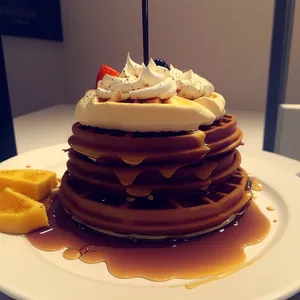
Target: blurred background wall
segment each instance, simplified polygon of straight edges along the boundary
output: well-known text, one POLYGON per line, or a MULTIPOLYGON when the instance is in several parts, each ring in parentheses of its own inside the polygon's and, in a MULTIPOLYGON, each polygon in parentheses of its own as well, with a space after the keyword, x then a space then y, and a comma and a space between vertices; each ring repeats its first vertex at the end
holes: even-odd
MULTIPOLYGON (((160 57, 180 68, 190 68, 212 81, 216 90, 221 92, 225 97, 228 109, 263 110, 265 106, 267 85, 274 2, 273 0, 254 0, 250 1, 228 0, 150 0, 150 55, 154 58, 160 57)), ((68 103, 76 103, 86 90, 94 86, 96 75, 100 65, 106 63, 117 69, 122 69, 128 50, 137 62, 142 62, 141 0, 84 0, 61 0, 62 18, 65 42, 61 43, 12 37, 3 37, 4 50, 13 115, 16 116, 57 104, 68 103)), ((300 4, 297 0, 294 36, 287 99, 289 103, 300 103, 300 97, 296 96, 296 89, 300 76, 300 4)))
POLYGON ((291 104, 300 104, 299 88, 300 82, 300 1, 296 1, 296 4, 294 20, 293 36, 290 57, 290 62, 288 78, 287 90, 286 99, 286 103, 291 104))

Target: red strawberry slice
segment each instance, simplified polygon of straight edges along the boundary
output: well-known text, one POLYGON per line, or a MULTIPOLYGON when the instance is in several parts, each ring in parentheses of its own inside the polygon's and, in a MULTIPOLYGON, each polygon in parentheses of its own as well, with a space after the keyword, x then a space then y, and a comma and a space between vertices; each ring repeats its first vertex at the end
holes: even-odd
POLYGON ((109 75, 118 77, 120 74, 121 73, 111 67, 107 65, 103 64, 100 69, 97 76, 96 82, 96 86, 97 88, 98 81, 102 80, 105 75, 107 74, 109 75))

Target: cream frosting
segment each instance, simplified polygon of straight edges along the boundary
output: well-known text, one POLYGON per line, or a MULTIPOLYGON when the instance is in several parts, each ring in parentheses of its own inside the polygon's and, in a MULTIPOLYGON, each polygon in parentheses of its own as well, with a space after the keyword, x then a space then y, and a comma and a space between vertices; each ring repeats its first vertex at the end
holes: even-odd
POLYGON ((81 124, 89 126, 110 129, 115 129, 127 131, 153 132, 168 131, 184 131, 195 130, 201 125, 210 125, 224 114, 224 99, 220 94, 214 93, 210 97, 200 98, 194 101, 188 100, 175 95, 164 104, 158 103, 130 103, 107 101, 109 102, 99 102, 96 90, 91 90, 86 92, 85 96, 80 100, 76 108, 76 118, 81 124))
POLYGON ((216 120, 221 118, 225 113, 225 101, 222 95, 214 92, 214 88, 210 82, 191 71, 183 72, 171 66, 171 70, 155 65, 154 61, 151 59, 148 66, 138 64, 132 61, 128 54, 126 64, 119 77, 105 75, 103 80, 99 81, 97 89, 87 91, 83 98, 77 104, 75 113, 77 121, 84 125, 95 127, 128 131, 152 132, 167 131, 185 131, 194 130, 203 125, 210 125, 216 120), (161 103, 143 103, 143 99, 157 98, 161 99, 161 103), (141 103, 128 103, 123 101, 128 99, 141 100, 141 103))
POLYGON ((107 100, 116 102, 123 101, 127 99, 147 99, 156 97, 162 99, 168 99, 176 94, 176 84, 172 78, 170 77, 169 70, 165 68, 158 68, 152 59, 151 59, 147 67, 143 65, 139 65, 133 62, 128 53, 126 65, 119 77, 109 76, 111 75, 105 75, 103 79, 99 81, 97 91, 99 98, 104 99, 109 99, 107 100))
POLYGON ((194 73, 191 69, 185 72, 180 71, 182 70, 177 69, 170 64, 170 76, 175 80, 177 87, 177 91, 178 95, 188 99, 193 100, 205 96, 210 96, 214 91, 214 86, 206 79, 194 73))

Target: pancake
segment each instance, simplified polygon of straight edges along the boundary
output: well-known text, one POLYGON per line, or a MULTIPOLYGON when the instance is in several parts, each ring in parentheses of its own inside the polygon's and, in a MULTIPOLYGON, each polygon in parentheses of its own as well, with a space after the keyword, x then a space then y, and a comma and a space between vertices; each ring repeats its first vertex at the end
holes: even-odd
POLYGON ((188 236, 207 231, 231 220, 247 206, 253 194, 249 191, 247 173, 240 168, 241 156, 235 148, 241 144, 242 134, 233 115, 225 115, 222 119, 209 126, 203 126, 199 131, 174 133, 136 133, 92 128, 75 123, 73 127, 73 135, 69 138, 70 148, 66 172, 63 178, 59 195, 60 201, 76 220, 87 225, 96 230, 122 236, 135 236, 151 238, 188 236), (205 136, 205 143, 201 142, 203 132, 205 136))
POLYGON ((135 201, 131 202, 122 197, 114 198, 116 197, 109 198, 91 185, 83 184, 68 173, 65 174, 62 181, 62 187, 59 194, 60 200, 69 213, 73 215, 76 220, 89 226, 98 231, 118 236, 126 236, 131 237, 153 239, 189 237, 218 228, 225 225, 234 220, 235 216, 244 210, 248 205, 252 197, 248 183, 248 176, 244 170, 238 168, 230 177, 227 181, 221 184, 211 185, 207 191, 182 195, 163 197, 157 197, 154 195, 152 200, 140 198, 135 201))
POLYGON ((72 130, 73 134, 69 139, 69 144, 75 151, 83 154, 95 160, 107 163, 111 161, 122 161, 131 165, 137 165, 143 163, 148 164, 166 162, 175 162, 188 163, 200 161, 204 156, 216 156, 236 148, 242 142, 242 132, 237 126, 237 121, 235 117, 231 115, 225 115, 222 119, 215 122, 210 126, 202 126, 198 130, 191 132, 170 132, 152 133, 126 132, 122 131, 101 129, 87 126, 82 126, 78 122, 73 125, 72 130), (204 139, 207 144, 203 143, 204 139))
POLYGON ((155 239, 174 237, 189 237, 208 232, 224 226, 246 211, 252 197, 247 174, 241 167, 241 156, 236 148, 242 143, 243 135, 234 116, 225 113, 225 100, 221 94, 215 92, 212 83, 191 71, 183 72, 173 67, 156 66, 152 59, 147 66, 134 63, 128 55, 125 67, 121 73, 103 74, 105 70, 101 70, 97 88, 87 91, 77 104, 75 113, 77 121, 72 127, 72 134, 68 140, 70 146, 66 172, 63 177, 58 197, 62 204, 77 222, 83 223, 95 230, 116 236, 155 239))

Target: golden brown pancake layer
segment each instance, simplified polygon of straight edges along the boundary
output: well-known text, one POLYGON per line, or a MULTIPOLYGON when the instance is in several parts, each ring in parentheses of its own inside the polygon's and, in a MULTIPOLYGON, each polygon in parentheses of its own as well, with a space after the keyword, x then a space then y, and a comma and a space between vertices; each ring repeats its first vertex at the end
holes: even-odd
POLYGON ((73 135, 69 139, 70 146, 77 152, 81 153, 94 159, 106 163, 122 161, 127 164, 132 165, 159 163, 190 163, 200 161, 203 157, 216 156, 234 149, 242 142, 242 132, 237 126, 237 122, 236 118, 230 115, 225 115, 222 120, 216 121, 212 126, 203 126, 199 130, 191 132, 182 132, 174 133, 170 132, 154 133, 131 133, 122 131, 101 129, 83 126, 76 122, 72 128, 73 135))
POLYGON ((171 197, 156 197, 152 200, 140 199, 133 202, 129 202, 124 198, 108 198, 104 195, 96 188, 88 184, 83 184, 68 173, 65 174, 62 181, 63 187, 60 191, 59 197, 62 203, 70 213, 87 225, 99 228, 120 234, 129 234, 153 236, 180 236, 207 229, 222 223, 227 220, 230 216, 242 210, 250 200, 252 195, 247 189, 248 177, 244 170, 240 169, 231 175, 227 182, 211 186, 211 190, 205 193, 201 192, 171 197))

